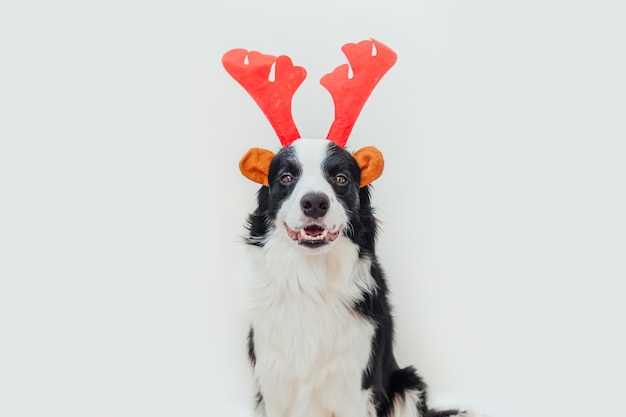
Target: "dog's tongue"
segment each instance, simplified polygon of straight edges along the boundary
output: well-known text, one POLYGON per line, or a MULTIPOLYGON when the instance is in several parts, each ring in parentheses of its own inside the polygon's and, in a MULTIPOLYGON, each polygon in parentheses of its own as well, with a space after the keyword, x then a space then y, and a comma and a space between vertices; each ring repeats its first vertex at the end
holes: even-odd
POLYGON ((316 225, 312 226, 311 226, 304 228, 305 233, 309 236, 314 237, 321 235, 323 233, 324 229, 318 226, 314 226, 316 225))

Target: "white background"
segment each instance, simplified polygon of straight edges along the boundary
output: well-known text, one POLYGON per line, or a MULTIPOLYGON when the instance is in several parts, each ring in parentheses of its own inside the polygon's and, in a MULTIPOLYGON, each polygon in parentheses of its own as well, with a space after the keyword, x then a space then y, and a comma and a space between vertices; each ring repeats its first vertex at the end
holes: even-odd
POLYGON ((626 181, 626 13, 621 1, 370 1, 210 1, 2 2, 0 9, 0 415, 4 417, 250 416, 252 392, 244 344, 246 324, 243 281, 236 275, 243 259, 243 219, 253 208, 257 186, 240 176, 236 163, 249 147, 279 148, 270 125, 247 94, 221 69, 221 54, 235 46, 289 56, 309 74, 294 98, 294 117, 303 136, 324 137, 334 115, 330 96, 317 81, 342 62, 341 44, 374 37, 395 49, 400 59, 371 96, 350 138, 350 150, 373 144, 384 152, 388 168, 375 185, 374 201, 383 224, 378 253, 388 275, 397 322, 397 355, 401 365, 416 364, 429 383, 433 405, 470 407, 494 417, 622 415, 624 408, 625 373, 626 181))

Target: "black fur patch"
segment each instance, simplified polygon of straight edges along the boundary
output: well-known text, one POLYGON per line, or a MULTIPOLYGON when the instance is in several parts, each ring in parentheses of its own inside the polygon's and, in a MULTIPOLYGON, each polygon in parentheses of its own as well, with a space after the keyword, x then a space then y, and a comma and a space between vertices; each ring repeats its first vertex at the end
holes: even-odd
POLYGON ((254 367, 256 364, 256 357, 254 345, 254 331, 252 327, 251 326, 249 331, 248 338, 248 356, 252 366, 254 367))

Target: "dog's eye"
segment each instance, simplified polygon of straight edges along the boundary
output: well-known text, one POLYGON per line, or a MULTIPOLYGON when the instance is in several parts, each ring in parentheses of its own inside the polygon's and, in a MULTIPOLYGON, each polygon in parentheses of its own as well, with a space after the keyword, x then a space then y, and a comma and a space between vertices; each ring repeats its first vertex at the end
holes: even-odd
POLYGON ((341 185, 345 185, 348 181, 348 180, 346 176, 342 174, 338 174, 332 178, 332 181, 336 184, 341 185))
POLYGON ((295 178, 290 174, 284 174, 280 179, 281 183, 285 184, 289 184, 294 182, 295 180, 295 178))

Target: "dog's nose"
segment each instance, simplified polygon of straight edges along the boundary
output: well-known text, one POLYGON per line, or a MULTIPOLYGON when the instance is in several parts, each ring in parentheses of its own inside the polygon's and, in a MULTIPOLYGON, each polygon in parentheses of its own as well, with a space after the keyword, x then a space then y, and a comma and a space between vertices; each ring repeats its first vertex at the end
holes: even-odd
POLYGON ((300 202, 303 213, 307 216, 314 218, 318 218, 323 217, 326 213, 329 207, 330 202, 328 198, 325 194, 321 193, 306 193, 302 198, 300 202))

